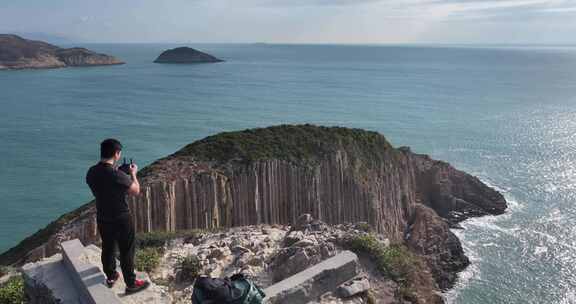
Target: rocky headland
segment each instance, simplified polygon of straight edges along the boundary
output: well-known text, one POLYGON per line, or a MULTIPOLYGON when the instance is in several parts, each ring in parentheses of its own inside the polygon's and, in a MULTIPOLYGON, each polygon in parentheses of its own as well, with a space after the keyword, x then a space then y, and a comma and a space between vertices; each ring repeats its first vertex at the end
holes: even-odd
MULTIPOLYGON (((419 270, 410 274, 410 297, 403 298, 415 303, 442 303, 436 292, 452 287, 459 272, 470 263, 457 237, 451 232, 450 227, 469 217, 503 213, 508 205, 502 195, 476 178, 428 156, 414 153, 405 147, 395 148, 379 133, 356 129, 307 125, 282 125, 272 127, 217 134, 195 142, 164 158, 158 160, 138 172, 142 187, 141 196, 129 198, 135 224, 139 233, 186 231, 192 229, 222 229, 258 225, 297 226, 302 214, 309 214, 327 227, 361 223, 388 246, 404 247, 401 256, 413 255, 419 270)), ((94 201, 60 218, 0 256, 0 265, 19 265, 58 253, 61 241, 78 238, 85 244, 97 244, 99 240, 96 229, 94 201)), ((311 249, 301 254, 317 259, 336 250, 351 233, 338 233, 340 228, 321 228, 327 233, 314 233, 314 241, 334 244, 334 250, 311 249)), ((289 260, 299 249, 278 249, 275 254, 286 252, 281 261, 289 260)), ((302 239, 279 243, 289 247, 302 239)), ((303 248, 314 245, 308 241, 300 244, 303 248)))
POLYGON ((210 63, 223 62, 223 60, 217 58, 211 55, 197 50, 189 47, 180 47, 164 51, 154 62, 157 63, 172 63, 179 64, 202 63, 210 63))
POLYGON ((84 48, 62 48, 40 41, 28 40, 16 35, 0 34, 0 70, 37 69, 71 67, 90 66, 123 64, 123 62, 112 56, 97 53, 84 48))

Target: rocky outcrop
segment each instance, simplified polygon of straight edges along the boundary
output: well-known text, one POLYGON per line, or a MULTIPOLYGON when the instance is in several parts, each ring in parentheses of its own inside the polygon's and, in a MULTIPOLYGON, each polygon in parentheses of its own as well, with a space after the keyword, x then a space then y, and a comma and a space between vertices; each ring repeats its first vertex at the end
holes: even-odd
POLYGON ((191 63, 210 63, 220 62, 224 61, 213 56, 197 50, 187 47, 180 47, 165 51, 153 62, 158 63, 178 63, 182 64, 191 63))
POLYGON ((57 68, 73 66, 82 66, 113 65, 124 63, 114 57, 98 53, 82 48, 74 48, 64 49, 44 42, 25 39, 15 35, 10 35, 0 34, 0 70, 57 68))
POLYGON ((338 291, 339 284, 321 275, 315 280, 296 283, 293 276, 304 270, 310 274, 310 269, 348 249, 342 246, 344 237, 349 238, 368 235, 367 232, 357 229, 361 225, 345 224, 331 226, 316 220, 311 229, 297 230, 293 227, 278 225, 263 225, 238 227, 211 232, 194 232, 188 236, 180 237, 167 241, 162 248, 163 253, 158 266, 149 273, 153 281, 162 283, 168 291, 174 303, 189 303, 193 290, 193 281, 180 281, 181 271, 178 266, 184 258, 192 256, 199 258, 198 275, 207 275, 213 277, 229 277, 238 273, 243 274, 265 290, 269 299, 273 297, 272 291, 287 290, 294 291, 283 294, 290 298, 278 303, 297 303, 299 295, 308 299, 315 298, 317 304, 341 304, 366 303, 367 289, 383 304, 403 303, 399 297, 398 285, 375 270, 373 264, 362 258, 352 274, 346 270, 352 270, 343 265, 329 271, 331 277, 357 277, 341 286, 344 291, 338 291), (310 247, 306 256, 297 258, 299 262, 292 265, 300 269, 287 274, 281 264, 284 259, 298 256, 310 247), (292 243, 290 234, 298 230, 300 242, 292 243), (324 255, 313 248, 331 248, 330 253, 324 255), (287 275, 282 277, 285 281, 274 280, 279 271, 287 275), (294 252, 291 257, 287 252, 294 252), (299 290, 304 290, 304 296, 299 290), (290 287, 285 289, 279 286, 290 287))
MULTIPOLYGON (((366 222, 376 231, 395 243, 407 242, 415 251, 424 256, 433 270, 439 286, 448 287, 454 283, 455 273, 467 264, 458 239, 449 231, 447 223, 460 221, 470 216, 502 213, 507 205, 501 194, 482 183, 476 178, 455 169, 449 164, 410 152, 407 148, 395 149, 378 133, 356 129, 319 127, 310 125, 286 126, 273 127, 218 134, 190 144, 174 154, 154 162, 139 172, 142 187, 141 196, 129 198, 134 221, 139 232, 163 231, 242 226, 260 224, 295 224, 300 214, 308 213, 327 224, 354 222, 366 222)), ((78 238, 85 244, 98 242, 95 221, 95 205, 91 203, 63 217, 0 256, 0 264, 20 263, 56 253, 61 240, 78 238)))
POLYGON ((461 245, 457 237, 450 230, 448 224, 431 209, 422 205, 417 205, 413 218, 407 231, 407 242, 408 246, 425 259, 439 288, 445 290, 451 287, 454 283, 458 273, 467 267, 470 263, 469 259, 465 256, 461 245))
POLYGON ((507 205, 505 200, 501 193, 492 188, 487 186, 476 177, 456 169, 445 162, 434 160, 427 155, 413 154, 408 147, 399 148, 410 158, 416 169, 416 179, 418 194, 423 204, 432 208, 437 214, 446 219, 453 225, 468 218, 489 215, 498 215, 503 213, 506 209, 507 205))

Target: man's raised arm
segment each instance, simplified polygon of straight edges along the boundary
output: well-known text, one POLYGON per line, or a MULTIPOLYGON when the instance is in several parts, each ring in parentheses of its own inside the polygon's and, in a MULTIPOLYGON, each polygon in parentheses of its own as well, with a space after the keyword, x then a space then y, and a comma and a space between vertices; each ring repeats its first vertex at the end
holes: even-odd
POLYGON ((130 167, 130 174, 132 178, 132 182, 133 181, 128 190, 128 193, 132 195, 139 195, 140 193, 140 186, 139 182, 137 178, 137 174, 138 166, 135 164, 131 164, 130 167))

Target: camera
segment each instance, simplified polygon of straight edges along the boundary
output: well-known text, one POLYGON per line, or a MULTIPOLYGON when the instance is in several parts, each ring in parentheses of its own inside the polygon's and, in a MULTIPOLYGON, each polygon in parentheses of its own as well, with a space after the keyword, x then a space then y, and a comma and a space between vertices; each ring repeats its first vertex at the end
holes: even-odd
POLYGON ((120 166, 119 166, 118 170, 122 171, 129 175, 130 175, 131 171, 130 169, 132 164, 133 164, 133 160, 131 159, 130 158, 130 163, 127 163, 126 158, 123 159, 123 164, 120 166))

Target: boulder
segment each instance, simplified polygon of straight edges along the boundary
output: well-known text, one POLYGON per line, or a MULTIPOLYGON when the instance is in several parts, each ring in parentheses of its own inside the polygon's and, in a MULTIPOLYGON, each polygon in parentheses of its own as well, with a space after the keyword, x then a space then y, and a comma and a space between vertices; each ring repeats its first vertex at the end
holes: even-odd
POLYGON ((357 277, 339 286, 337 292, 340 297, 344 298, 348 298, 356 295, 360 293, 368 291, 370 288, 370 283, 368 277, 357 277))

